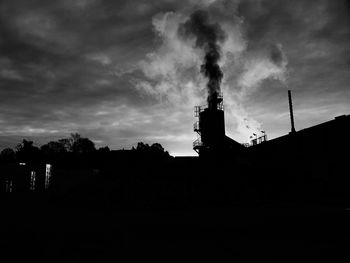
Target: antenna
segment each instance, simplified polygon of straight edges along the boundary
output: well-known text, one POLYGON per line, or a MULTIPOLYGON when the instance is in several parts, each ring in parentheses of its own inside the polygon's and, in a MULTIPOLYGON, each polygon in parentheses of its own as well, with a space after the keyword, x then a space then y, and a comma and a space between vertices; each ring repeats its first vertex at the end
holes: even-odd
POLYGON ((292 101, 291 90, 288 90, 288 94, 289 106, 290 113, 291 125, 291 133, 295 133, 296 131, 294 126, 294 122, 293 107, 292 101))

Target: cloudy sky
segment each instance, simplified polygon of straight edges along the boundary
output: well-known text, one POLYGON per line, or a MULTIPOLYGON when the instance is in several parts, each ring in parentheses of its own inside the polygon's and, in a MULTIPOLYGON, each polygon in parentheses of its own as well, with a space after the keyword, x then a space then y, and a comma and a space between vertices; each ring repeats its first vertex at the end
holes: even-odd
POLYGON ((274 138, 288 133, 290 128, 288 110, 287 89, 292 89, 295 114, 296 129, 302 129, 331 119, 339 115, 350 113, 350 2, 340 0, 269 1, 257 0, 226 1, 216 0, 162 0, 156 1, 132 0, 1 0, 0 5, 0 148, 13 147, 24 138, 32 139, 38 145, 67 136, 72 132, 77 132, 93 140, 97 147, 108 145, 112 149, 129 148, 139 141, 150 143, 159 142, 174 155, 193 155, 192 143, 196 138, 193 128, 193 106, 206 103, 205 79, 200 72, 204 54, 195 44, 195 37, 182 37, 178 30, 196 10, 203 10, 208 13, 211 23, 220 25, 226 36, 224 41, 220 43, 222 55, 219 63, 224 73, 222 88, 224 95, 227 134, 239 142, 248 142, 250 134, 265 130, 269 138, 274 138))

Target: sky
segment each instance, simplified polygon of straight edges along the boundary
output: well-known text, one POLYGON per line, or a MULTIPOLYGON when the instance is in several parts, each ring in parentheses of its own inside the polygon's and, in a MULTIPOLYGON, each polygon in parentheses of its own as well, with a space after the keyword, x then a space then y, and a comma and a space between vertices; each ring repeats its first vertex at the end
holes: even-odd
POLYGON ((97 147, 108 146, 112 149, 129 149, 140 141, 151 144, 158 142, 173 155, 195 155, 191 144, 197 137, 193 130, 193 124, 196 120, 193 112, 194 106, 206 104, 206 79, 200 71, 205 53, 196 43, 196 35, 183 37, 179 30, 195 11, 201 10, 207 14, 211 24, 219 26, 226 36, 220 42, 221 59, 219 63, 224 75, 221 87, 224 97, 226 134, 241 143, 247 142, 253 133, 259 134, 264 130, 270 140, 290 132, 290 126, 287 90, 292 89, 296 131, 333 119, 337 116, 350 113, 350 2, 339 0, 230 0, 161 0, 157 1, 133 0, 1 0, 0 5, 0 148, 13 147, 24 138, 32 140, 38 146, 76 132, 94 141, 97 147))

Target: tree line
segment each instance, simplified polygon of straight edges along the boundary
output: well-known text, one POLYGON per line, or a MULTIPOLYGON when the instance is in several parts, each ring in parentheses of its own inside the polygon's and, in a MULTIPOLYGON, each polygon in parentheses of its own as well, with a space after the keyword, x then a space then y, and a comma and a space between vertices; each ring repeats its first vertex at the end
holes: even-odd
MULTIPOLYGON (((108 146, 102 147, 97 149, 93 141, 88 138, 84 137, 77 133, 73 133, 67 138, 63 138, 56 141, 51 141, 39 147, 35 146, 33 141, 23 139, 22 142, 16 145, 15 149, 9 148, 3 149, 0 154, 0 162, 2 163, 40 161, 44 159, 55 159, 69 155, 70 156, 92 156, 101 157, 111 152, 108 146)), ((130 151, 140 155, 151 156, 155 155, 165 157, 170 157, 169 153, 158 143, 154 143, 150 145, 139 141, 136 146, 131 148, 130 151)))

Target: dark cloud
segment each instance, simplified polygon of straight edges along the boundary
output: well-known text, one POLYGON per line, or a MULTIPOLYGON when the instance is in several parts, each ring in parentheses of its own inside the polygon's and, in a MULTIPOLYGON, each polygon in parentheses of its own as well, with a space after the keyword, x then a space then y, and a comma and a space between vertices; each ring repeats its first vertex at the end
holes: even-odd
MULTIPOLYGON (((244 22, 243 26, 245 34, 248 40, 249 52, 254 52, 262 47, 270 49, 272 60, 280 61, 281 55, 271 43, 280 43, 288 58, 289 64, 289 76, 288 80, 289 88, 293 89, 302 96, 315 98, 315 101, 325 96, 329 97, 328 104, 333 104, 334 108, 338 108, 335 102, 339 93, 346 97, 340 100, 342 104, 349 98, 345 86, 347 86, 350 80, 348 76, 350 52, 350 18, 349 1, 301 1, 251 1, 241 1, 238 7, 238 13, 242 18, 244 22)), ((265 83, 265 91, 270 97, 271 83, 265 83)), ((262 100, 268 101, 268 96, 262 96, 262 100)), ((324 120, 332 116, 328 115, 324 120)), ((271 91, 276 93, 276 89, 271 91)))
MULTIPOLYGON (((145 77, 137 69, 137 63, 158 45, 152 26, 152 19, 157 13, 172 11, 190 14, 206 2, 182 1, 156 1, 100 0, 58 1, 36 0, 29 1, 17 0, 2 0, 0 4, 0 126, 0 148, 11 146, 25 137, 30 137, 40 143, 67 135, 71 132, 77 131, 98 141, 100 145, 108 144, 114 148, 127 147, 139 140, 159 141, 172 151, 191 152, 192 120, 157 103, 154 98, 141 95, 135 87, 135 81, 145 77)), ((350 14, 349 1, 338 0, 302 1, 279 1, 263 0, 227 1, 217 0, 209 9, 210 15, 220 22, 230 19, 241 26, 248 46, 247 53, 253 54, 265 50, 276 65, 281 65, 287 55, 289 70, 288 85, 294 90, 296 109, 307 108, 299 125, 307 125, 321 120, 313 109, 322 110, 322 122, 346 111, 350 95, 348 90, 350 58, 350 14)), ((273 81, 266 81, 259 93, 248 99, 249 109, 256 119, 260 119, 270 127, 272 135, 280 135, 288 130, 274 114, 289 110, 285 106, 285 92, 273 81)))
POLYGON ((271 45, 270 50, 270 58, 272 62, 279 66, 282 64, 285 59, 285 58, 280 46, 276 45, 271 45))

